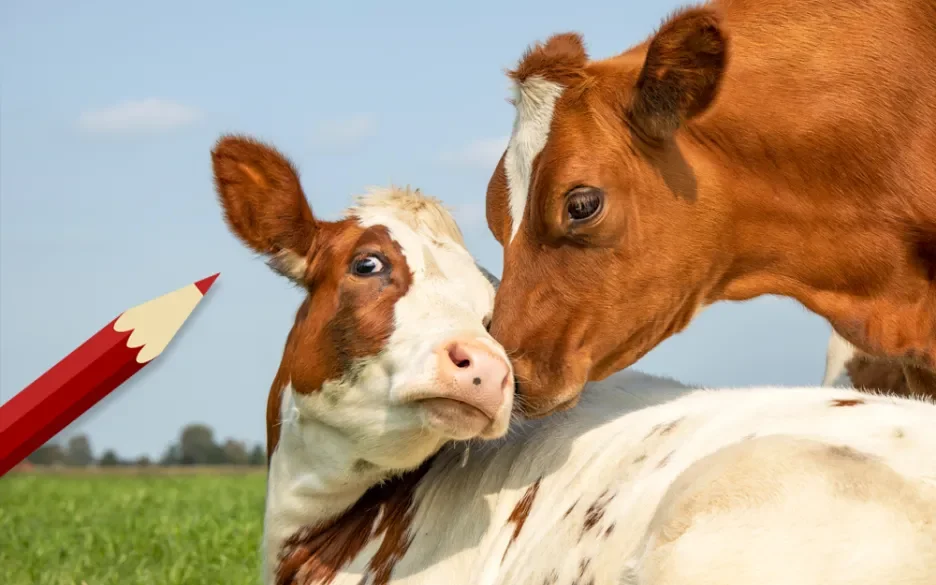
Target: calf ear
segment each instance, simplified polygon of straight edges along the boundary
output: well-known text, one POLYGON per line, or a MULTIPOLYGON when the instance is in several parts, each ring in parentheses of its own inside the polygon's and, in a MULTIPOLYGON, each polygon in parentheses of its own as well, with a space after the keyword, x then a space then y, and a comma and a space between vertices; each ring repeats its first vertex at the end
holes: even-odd
POLYGON ((718 14, 710 8, 695 8, 680 12, 669 19, 654 36, 650 42, 644 64, 637 81, 628 113, 630 120, 645 137, 660 141, 670 138, 683 122, 703 112, 713 101, 718 91, 727 61, 727 38, 720 25, 718 14))
POLYGON ((223 208, 225 219, 230 229, 247 247, 266 256, 271 267, 291 279, 301 282, 308 266, 308 253, 312 246, 316 230, 316 221, 302 190, 297 172, 289 160, 272 147, 247 137, 239 136, 223 136, 217 143, 211 153, 216 190, 223 208))

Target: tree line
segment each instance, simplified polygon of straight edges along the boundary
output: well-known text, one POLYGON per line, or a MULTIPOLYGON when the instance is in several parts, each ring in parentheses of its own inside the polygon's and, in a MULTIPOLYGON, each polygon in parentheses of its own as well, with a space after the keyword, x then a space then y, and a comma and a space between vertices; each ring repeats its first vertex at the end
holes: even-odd
POLYGON ((103 467, 126 466, 130 465, 141 466, 157 465, 164 466, 177 466, 196 465, 200 466, 223 465, 265 465, 266 461, 265 447, 258 443, 248 449, 245 442, 228 438, 221 443, 216 442, 213 429, 208 425, 198 423, 188 425, 181 430, 178 440, 171 443, 157 460, 153 461, 147 456, 136 458, 123 458, 113 449, 107 449, 96 458, 89 438, 83 434, 72 436, 63 444, 54 440, 40 447, 26 458, 33 465, 58 465, 80 467, 97 465, 103 467))

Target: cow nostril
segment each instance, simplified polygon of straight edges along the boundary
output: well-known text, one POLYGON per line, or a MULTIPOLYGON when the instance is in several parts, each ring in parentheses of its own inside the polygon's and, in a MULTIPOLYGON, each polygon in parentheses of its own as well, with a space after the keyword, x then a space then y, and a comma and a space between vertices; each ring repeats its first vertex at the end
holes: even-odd
POLYGON ((448 352, 449 357, 452 363, 456 365, 456 367, 463 369, 471 366, 471 360, 467 352, 457 344, 456 344, 449 347, 448 352))

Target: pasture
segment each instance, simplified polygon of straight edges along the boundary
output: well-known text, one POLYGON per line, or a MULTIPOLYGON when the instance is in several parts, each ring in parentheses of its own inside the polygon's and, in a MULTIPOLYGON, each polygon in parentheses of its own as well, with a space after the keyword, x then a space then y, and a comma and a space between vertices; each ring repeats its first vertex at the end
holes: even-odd
POLYGON ((12 473, 0 480, 0 583, 7 585, 103 585, 107 584, 168 585, 222 583, 229 585, 255 585, 259 578, 259 546, 261 538, 265 477, 262 471, 227 473, 202 472, 185 474, 155 469, 148 473, 12 473))

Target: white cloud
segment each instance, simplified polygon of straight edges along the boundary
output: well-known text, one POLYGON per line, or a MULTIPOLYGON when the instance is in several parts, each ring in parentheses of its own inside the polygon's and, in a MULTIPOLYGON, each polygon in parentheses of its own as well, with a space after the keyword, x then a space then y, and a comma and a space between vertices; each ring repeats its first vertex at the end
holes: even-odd
POLYGON ((377 130, 377 121, 375 116, 371 114, 357 114, 349 117, 330 120, 319 124, 314 133, 313 140, 315 146, 320 150, 345 152, 353 149, 369 138, 375 135, 377 130))
POLYGON ((476 140, 457 150, 442 153, 439 158, 441 162, 457 166, 483 169, 492 171, 507 147, 509 137, 500 137, 498 138, 476 140))
POLYGON ((171 131, 194 123, 201 116, 196 109, 176 102, 157 98, 148 98, 141 100, 123 102, 110 107, 82 112, 78 120, 78 127, 83 131, 95 134, 150 134, 171 131))

